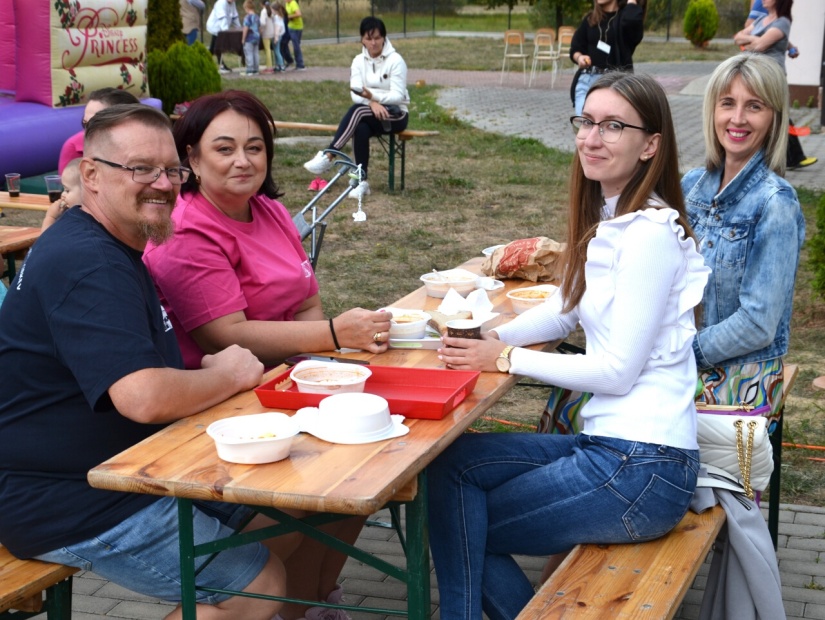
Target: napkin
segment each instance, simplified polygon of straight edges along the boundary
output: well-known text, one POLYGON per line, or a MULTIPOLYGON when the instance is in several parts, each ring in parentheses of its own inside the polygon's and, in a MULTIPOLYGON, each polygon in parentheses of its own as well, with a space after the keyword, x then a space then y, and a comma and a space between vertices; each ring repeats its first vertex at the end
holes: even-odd
POLYGON ((485 289, 477 289, 468 294, 466 298, 463 297, 453 289, 449 289, 443 300, 437 309, 440 312, 446 315, 452 315, 462 311, 468 311, 472 312, 473 319, 481 321, 483 323, 498 316, 500 313, 492 312, 493 304, 490 302, 485 289))

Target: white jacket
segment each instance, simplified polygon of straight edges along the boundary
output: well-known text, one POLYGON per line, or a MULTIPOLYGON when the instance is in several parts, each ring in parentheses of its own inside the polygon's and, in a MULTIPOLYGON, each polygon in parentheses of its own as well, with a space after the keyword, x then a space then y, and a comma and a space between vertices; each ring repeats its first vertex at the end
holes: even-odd
MULTIPOLYGON (((389 39, 385 39, 383 50, 377 58, 371 58, 366 48, 352 60, 350 84, 351 88, 359 91, 365 86, 373 95, 373 100, 385 105, 398 105, 403 111, 407 113, 410 100, 407 88, 407 66, 400 54, 396 52, 389 39)), ((351 98, 354 103, 368 104, 370 100, 351 92, 351 98)))
POLYGON ((260 19, 260 34, 262 39, 270 40, 275 38, 276 34, 275 17, 277 13, 273 12, 272 17, 268 15, 266 7, 264 7, 261 12, 260 19))
POLYGON ((225 0, 217 0, 207 20, 206 30, 215 37, 220 32, 233 28, 241 28, 236 3, 225 0))

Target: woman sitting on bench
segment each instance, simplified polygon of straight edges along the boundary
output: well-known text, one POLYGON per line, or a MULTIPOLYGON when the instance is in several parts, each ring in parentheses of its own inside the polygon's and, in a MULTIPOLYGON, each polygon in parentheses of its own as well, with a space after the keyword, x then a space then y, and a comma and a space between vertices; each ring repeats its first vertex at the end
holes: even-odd
MULTIPOLYGON (((369 141, 371 137, 403 131, 407 127, 409 96, 406 86, 407 80, 407 68, 405 62, 386 37, 386 28, 382 20, 374 17, 367 17, 362 20, 360 27, 361 40, 363 47, 362 53, 354 58, 351 67, 350 90, 353 103, 341 121, 334 137, 328 148, 340 151, 347 142, 352 138, 355 163, 361 165, 361 183, 347 195, 357 200, 371 193, 367 177, 369 162, 369 141)), ((334 155, 320 151, 303 166, 313 174, 320 175, 332 168, 334 155)))
POLYGON ((578 154, 572 168, 567 247, 564 254, 561 293, 475 341, 445 337, 438 356, 451 368, 511 372, 572 389, 593 391, 593 397, 583 409, 584 430, 578 434, 465 434, 429 466, 429 523, 443 620, 481 618, 482 610, 493 620, 515 617, 533 596, 533 587, 510 554, 545 555, 567 551, 578 543, 636 543, 657 538, 671 530, 685 514, 694 491, 699 466, 694 399, 697 372, 693 354, 694 308, 700 301, 708 274, 687 223, 680 188, 675 134, 667 98, 661 86, 652 77, 615 73, 603 76, 587 94, 582 116, 572 116, 578 154), (563 338, 580 323, 588 337, 587 355, 565 356, 528 350, 520 346, 563 338))
POLYGON ((805 222, 794 188, 783 178, 786 162, 788 86, 780 66, 764 54, 741 54, 720 64, 711 77, 704 100, 704 132, 707 156, 706 166, 687 172, 682 182, 688 216, 706 264, 713 270, 704 293, 703 321, 693 345, 703 387, 702 399, 711 404, 772 405, 769 416, 778 416, 783 384, 783 358, 788 349, 794 285, 801 248, 805 237, 805 222))

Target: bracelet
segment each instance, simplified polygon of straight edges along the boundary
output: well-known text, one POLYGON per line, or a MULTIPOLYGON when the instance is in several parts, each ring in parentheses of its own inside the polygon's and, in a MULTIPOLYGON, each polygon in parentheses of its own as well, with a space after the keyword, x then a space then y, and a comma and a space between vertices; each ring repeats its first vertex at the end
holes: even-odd
POLYGON ((330 330, 334 345, 336 350, 340 350, 341 348, 339 343, 337 339, 336 333, 334 328, 333 319, 330 317, 328 321, 330 330))

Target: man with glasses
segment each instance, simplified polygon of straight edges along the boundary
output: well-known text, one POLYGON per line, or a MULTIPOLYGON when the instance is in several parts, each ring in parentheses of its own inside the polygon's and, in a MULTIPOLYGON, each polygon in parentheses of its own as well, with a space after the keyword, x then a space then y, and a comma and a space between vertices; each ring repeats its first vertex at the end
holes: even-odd
POLYGON ((91 92, 85 108, 81 124, 83 129, 66 140, 60 152, 58 166, 58 174, 62 174, 64 169, 69 162, 84 155, 84 131, 90 119, 99 111, 114 105, 140 103, 139 99, 131 93, 124 90, 110 87, 106 87, 91 92))
MULTIPOLYGON (((87 470, 158 431, 162 426, 206 408, 259 383, 264 367, 249 351, 235 345, 202 359, 201 369, 185 371, 175 337, 141 257, 148 239, 161 243, 172 235, 171 211, 190 170, 181 167, 166 115, 151 106, 116 105, 96 113, 86 128, 85 156, 80 163, 82 205, 67 212, 39 238, 20 270, 0 311, 0 361, 5 369, 0 388, 0 542, 19 558, 37 558, 90 570, 133 591, 172 601, 180 601, 177 511, 173 498, 98 490, 87 484, 87 470)), ((284 566, 259 543, 220 553, 198 576, 199 584, 215 588, 283 595, 285 588, 284 566)), ((279 602, 200 593, 198 618, 269 619, 279 610, 279 602)), ((248 508, 204 501, 195 510, 196 538, 213 538, 242 525, 253 515, 248 508)), ((249 524, 257 528, 259 516, 249 524)))

